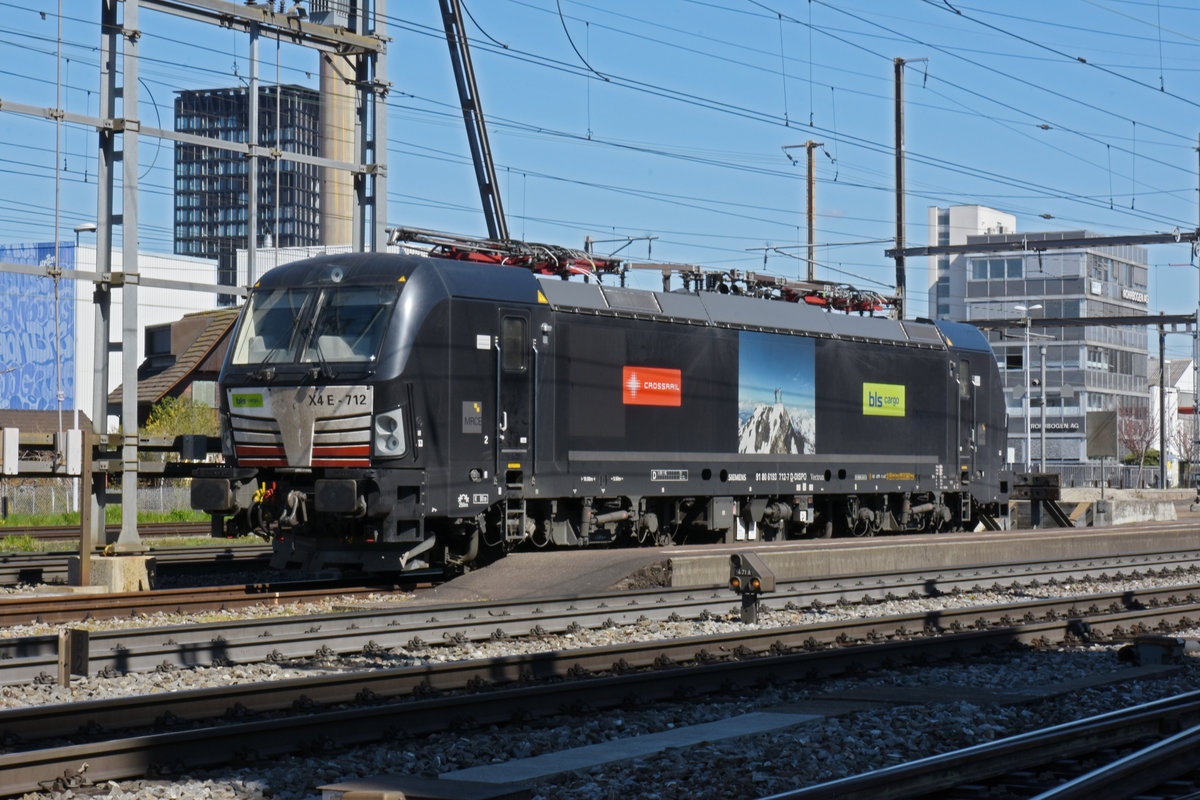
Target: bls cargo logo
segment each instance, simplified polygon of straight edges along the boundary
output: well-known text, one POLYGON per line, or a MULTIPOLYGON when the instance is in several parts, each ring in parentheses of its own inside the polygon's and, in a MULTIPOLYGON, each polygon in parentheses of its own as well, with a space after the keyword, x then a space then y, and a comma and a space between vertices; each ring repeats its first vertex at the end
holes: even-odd
POLYGON ((905 385, 870 383, 863 382, 863 415, 892 416, 905 416, 905 385))
POLYGON ((264 404, 262 394, 231 393, 231 405, 235 408, 262 408, 264 404))
POLYGON ((681 371, 676 369, 624 366, 623 371, 623 403, 627 405, 682 406, 681 371))

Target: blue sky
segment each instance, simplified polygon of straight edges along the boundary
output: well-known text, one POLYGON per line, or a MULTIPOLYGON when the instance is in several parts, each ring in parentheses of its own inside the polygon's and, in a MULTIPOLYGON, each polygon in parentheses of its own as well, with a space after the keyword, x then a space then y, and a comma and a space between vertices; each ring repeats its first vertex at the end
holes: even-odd
MULTIPOLYGON (((581 247, 584 238, 657 237, 627 245, 625 256, 801 276, 802 261, 762 248, 787 247, 802 255, 805 238, 803 149, 783 150, 811 139, 825 144, 815 154, 818 277, 890 292, 896 268, 883 254, 894 234, 893 57, 905 58, 908 244, 926 244, 926 207, 978 203, 1016 214, 1019 231, 1088 230, 1105 236, 1196 228, 1200 127, 1200 6, 1180 0, 1068 0, 971 4, 944 0, 642 0, 468 0, 474 61, 511 234, 526 239, 581 247)), ((390 0, 389 17, 388 223, 479 235, 485 232, 436 0, 390 0)), ((52 239, 56 206, 62 240, 95 214, 95 132, 63 124, 57 149, 54 123, 0 111, 0 244, 52 239)), ((58 58, 58 0, 0 1, 6 24, 0 35, 0 100, 54 107, 60 73, 62 105, 74 112, 97 114, 99 1, 62 0, 62 58, 58 58)), ((169 128, 174 91, 236 85, 248 72, 246 35, 143 10, 141 20, 143 120, 169 128)), ((146 251, 171 251, 172 146, 144 138, 141 144, 141 245, 146 251)), ((1151 248, 1150 310, 1184 314, 1197 309, 1197 276, 1189 246, 1151 248)), ((316 87, 316 55, 284 45, 278 53, 280 81, 316 87)), ((927 259, 909 259, 909 317, 926 313, 927 259)), ((276 48, 263 39, 260 74, 265 82, 276 79, 276 48)), ((1174 354, 1190 351, 1183 337, 1167 337, 1174 354)))

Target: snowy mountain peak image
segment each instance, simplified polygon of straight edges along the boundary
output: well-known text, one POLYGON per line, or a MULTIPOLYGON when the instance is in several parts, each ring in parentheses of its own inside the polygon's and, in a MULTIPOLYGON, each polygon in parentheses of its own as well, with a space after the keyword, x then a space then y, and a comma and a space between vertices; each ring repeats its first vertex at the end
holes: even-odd
POLYGON ((804 337, 744 331, 739 334, 738 418, 738 453, 803 455, 816 453, 816 412, 814 374, 814 342, 804 337))
POLYGON ((803 439, 789 412, 781 402, 772 405, 757 404, 748 420, 742 423, 739 430, 739 453, 801 454, 805 452, 803 439))

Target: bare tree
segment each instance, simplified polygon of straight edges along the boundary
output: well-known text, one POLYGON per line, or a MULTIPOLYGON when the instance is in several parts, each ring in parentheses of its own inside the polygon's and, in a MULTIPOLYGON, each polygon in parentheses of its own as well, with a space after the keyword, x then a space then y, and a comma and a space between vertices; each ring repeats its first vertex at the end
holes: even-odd
POLYGON ((1142 474, 1146 459, 1158 437, 1157 414, 1144 407, 1132 406, 1121 406, 1118 410, 1118 438, 1120 443, 1138 462, 1138 485, 1142 485, 1142 474))
POLYGON ((1200 448, 1193 436, 1192 419, 1177 418, 1177 423, 1171 433, 1169 441, 1172 448, 1182 461, 1188 465, 1189 473, 1194 475, 1197 455, 1200 455, 1200 448))

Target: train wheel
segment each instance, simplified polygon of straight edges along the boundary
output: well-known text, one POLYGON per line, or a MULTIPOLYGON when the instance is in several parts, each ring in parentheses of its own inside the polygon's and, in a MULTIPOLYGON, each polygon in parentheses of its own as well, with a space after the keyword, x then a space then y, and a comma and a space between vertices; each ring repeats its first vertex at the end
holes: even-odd
POLYGON ((473 564, 480 556, 482 534, 476 520, 459 520, 454 526, 446 542, 447 560, 452 563, 467 565, 473 564))
POLYGON ((822 516, 813 523, 814 537, 821 539, 829 539, 833 537, 834 524, 832 518, 827 516, 822 516))

